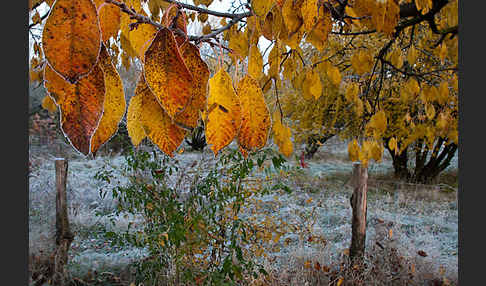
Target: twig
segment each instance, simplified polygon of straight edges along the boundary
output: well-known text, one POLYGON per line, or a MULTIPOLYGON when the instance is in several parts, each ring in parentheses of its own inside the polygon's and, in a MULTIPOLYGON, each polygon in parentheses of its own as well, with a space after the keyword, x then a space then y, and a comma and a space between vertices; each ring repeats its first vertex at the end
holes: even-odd
POLYGON ((224 17, 233 19, 238 18, 244 18, 252 15, 252 13, 250 12, 239 13, 237 14, 220 12, 206 9, 204 8, 198 7, 188 4, 187 4, 172 0, 162 0, 166 2, 175 4, 183 8, 194 11, 220 17, 224 17))

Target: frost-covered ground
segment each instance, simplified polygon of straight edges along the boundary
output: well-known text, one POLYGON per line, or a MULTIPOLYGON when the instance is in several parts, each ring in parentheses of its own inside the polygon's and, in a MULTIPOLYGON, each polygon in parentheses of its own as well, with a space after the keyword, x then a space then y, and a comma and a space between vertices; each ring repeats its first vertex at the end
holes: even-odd
MULTIPOLYGON (((266 263, 269 267, 280 268, 309 260, 318 261, 324 265, 341 255, 349 247, 351 234, 351 211, 349 200, 352 190, 348 183, 353 164, 347 160, 346 145, 332 140, 325 144, 312 160, 307 162, 308 168, 294 170, 290 178, 294 191, 289 194, 282 192, 260 196, 257 202, 260 206, 257 213, 246 212, 245 216, 263 217, 270 214, 276 219, 281 219, 296 228, 284 235, 269 249, 266 263), (316 238, 309 241, 307 226, 316 238)), ((377 233, 385 231, 388 240, 398 248, 404 256, 429 264, 432 269, 443 268, 448 276, 457 278, 458 252, 458 212, 455 192, 445 193, 436 186, 393 184, 379 176, 392 171, 391 162, 385 159, 381 164, 370 163, 369 170, 367 249, 371 249, 381 237, 377 233), (427 253, 427 257, 417 256, 419 249, 427 253)), ((109 192, 113 186, 126 183, 121 171, 125 161, 124 156, 116 155, 89 159, 70 153, 67 190, 71 228, 76 235, 70 253, 69 271, 77 276, 83 277, 90 272, 122 272, 132 262, 144 257, 147 253, 142 249, 112 247, 102 234, 107 230, 125 230, 129 222, 141 223, 140 218, 123 215, 115 217, 109 217, 116 205, 109 192), (113 171, 114 180, 108 185, 94 179, 95 174, 103 168, 113 171), (99 196, 101 190, 109 191, 104 199, 99 196), (110 218, 115 218, 115 226, 110 223, 110 218)), ((33 253, 46 252, 53 247, 55 216, 55 183, 54 158, 57 153, 44 153, 31 150, 31 157, 36 159, 36 165, 29 176, 29 251, 33 253)), ((188 168, 196 161, 201 165, 214 163, 213 154, 208 150, 203 153, 184 152, 175 156, 181 166, 188 168)), ((455 158, 449 171, 457 170, 457 158, 455 158)), ((291 159, 291 166, 299 166, 298 162, 291 159)))

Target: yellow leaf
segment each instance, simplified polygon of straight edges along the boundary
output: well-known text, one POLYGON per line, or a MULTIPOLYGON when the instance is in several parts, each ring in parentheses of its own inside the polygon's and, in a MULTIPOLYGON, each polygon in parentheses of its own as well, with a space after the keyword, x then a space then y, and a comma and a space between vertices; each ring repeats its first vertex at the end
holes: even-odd
POLYGON ((328 35, 332 29, 332 19, 330 11, 323 4, 319 9, 319 17, 317 23, 306 37, 306 40, 312 44, 315 48, 322 52, 327 42, 328 35))
POLYGON ((353 103, 358 99, 359 88, 357 83, 353 82, 347 85, 349 86, 346 89, 345 97, 348 102, 353 103))
POLYGON ((421 12, 422 16, 423 15, 429 12, 430 8, 431 10, 433 6, 433 4, 432 0, 415 0, 415 4, 417 8, 417 10, 421 12))
POLYGON ((143 112, 142 105, 142 95, 135 95, 131 97, 127 111, 127 131, 133 145, 138 146, 141 142, 146 136, 146 135, 141 122, 141 117, 143 112))
POLYGON ((403 66, 403 60, 401 50, 398 48, 394 50, 393 51, 391 54, 391 60, 390 58, 392 65, 399 69, 403 66))
POLYGON ((286 0, 282 8, 282 14, 283 20, 286 26, 289 35, 296 33, 300 28, 303 24, 300 8, 303 1, 300 1, 286 0))
POLYGON ((211 33, 212 31, 211 26, 210 24, 206 24, 205 26, 204 24, 202 31, 203 35, 206 35, 211 33))
POLYGON ((278 78, 279 76, 280 68, 280 64, 282 59, 280 42, 276 41, 270 52, 268 56, 268 60, 269 68, 267 74, 269 77, 278 78))
POLYGON ((343 284, 344 278, 340 277, 337 282, 337 286, 341 286, 342 282, 343 284))
POLYGON ((260 79, 263 74, 263 60, 262 56, 258 47, 258 45, 253 45, 250 50, 250 53, 248 63, 248 74, 255 79, 260 79))
POLYGON ((272 126, 274 142, 279 148, 280 153, 287 157, 291 155, 293 151, 293 144, 291 140, 291 131, 289 127, 282 124, 280 114, 277 110, 273 115, 273 124, 272 126))
POLYGON ((351 58, 351 63, 354 70, 357 74, 361 75, 365 73, 366 72, 370 72, 373 64, 373 59, 371 55, 367 52, 365 51, 359 51, 358 53, 354 53, 352 57, 351 58))
POLYGON ((95 133, 91 140, 91 153, 96 154, 97 150, 117 132, 119 123, 125 114, 126 105, 124 91, 122 81, 117 71, 113 65, 110 57, 104 45, 102 45, 99 62, 99 65, 103 71, 106 90, 103 108, 103 114, 95 133))
POLYGON ((371 117, 369 124, 373 128, 374 134, 375 139, 379 139, 377 138, 382 135, 386 131, 387 125, 387 120, 385 112, 382 109, 375 114, 371 117))
POLYGON ((425 110, 427 118, 430 120, 432 120, 434 118, 436 113, 433 104, 426 104, 425 106, 425 110))
POLYGON ((438 100, 440 104, 443 104, 447 102, 449 98, 449 90, 448 85, 446 81, 442 81, 439 87, 438 96, 438 100))
POLYGON ((208 109, 207 114, 207 118, 205 126, 206 141, 215 155, 224 147, 229 144, 233 140, 237 133, 241 124, 240 104, 233 87, 231 78, 225 70, 221 68, 209 81, 209 94, 207 103, 208 109), (210 110, 213 105, 214 109, 210 110))
POLYGON ((193 82, 193 77, 187 67, 181 55, 174 36, 168 28, 163 28, 158 31, 156 36, 147 50, 145 54, 145 60, 144 71, 145 79, 149 87, 155 95, 160 104, 171 118, 173 118, 184 110, 189 103, 192 96, 191 89, 193 82))
POLYGON ((364 111, 364 108, 362 100, 358 98, 356 101, 356 110, 357 116, 362 116, 364 111))
POLYGON ((375 161, 376 162, 380 162, 382 157, 383 151, 383 149, 382 144, 379 143, 375 141, 373 141, 371 145, 371 156, 375 161))
POLYGON ((208 14, 206 13, 198 13, 198 17, 197 15, 198 20, 202 23, 205 23, 206 22, 208 18, 208 14))
POLYGON ((144 63, 145 53, 149 47, 154 37, 157 32, 156 28, 150 24, 139 24, 135 29, 129 32, 129 39, 131 46, 139 59, 144 63))
POLYGON ((374 6, 372 10, 372 22, 377 31, 384 31, 385 29, 384 25, 385 25, 386 4, 380 1, 374 1, 374 6))
POLYGON ((317 0, 303 0, 303 3, 300 9, 302 14, 304 29, 306 32, 310 32, 314 26, 317 21, 318 12, 317 7, 317 0))
POLYGON ((339 85, 341 81, 341 75, 339 69, 335 66, 330 65, 328 69, 327 70, 327 74, 330 79, 331 83, 336 86, 340 86, 339 85))
POLYGON ((395 31, 395 26, 396 28, 399 18, 400 8, 398 4, 399 3, 394 0, 384 0, 386 1, 385 6, 385 11, 386 9, 384 16, 383 25, 380 31, 383 31, 385 34, 390 35, 395 31))
POLYGON ((251 5, 253 9, 253 10, 257 16, 262 17, 266 16, 267 14, 270 10, 273 5, 274 0, 253 0, 252 2, 251 0, 251 5))
POLYGON ((304 98, 309 99, 307 98, 312 98, 312 97, 317 100, 322 94, 322 83, 319 76, 319 73, 313 69, 308 69, 310 70, 307 70, 303 84, 303 90, 304 98))
POLYGON ((172 157, 174 152, 181 144, 185 136, 185 130, 172 123, 172 120, 160 105, 145 81, 143 75, 141 75, 137 84, 135 91, 135 96, 140 96, 141 98, 140 122, 144 130, 144 132, 151 141, 158 146, 161 151, 172 157))
POLYGON ((359 160, 359 152, 360 148, 355 138, 354 140, 348 143, 348 151, 349 159, 354 162, 359 160))
POLYGON ((397 142, 395 138, 396 137, 393 137, 389 140, 388 145, 389 149, 396 152, 394 153, 397 153, 397 142))
POLYGON ((49 16, 46 21, 42 35, 42 45, 45 56, 52 69, 58 73, 65 79, 71 83, 75 83, 82 77, 88 74, 93 68, 97 62, 100 49, 101 37, 101 33, 96 8, 91 0, 57 0, 51 10, 49 16))
POLYGON ((412 66, 416 63, 417 57, 417 52, 414 45, 413 45, 409 48, 407 58, 408 63, 412 66))
POLYGON ((240 104, 241 123, 238 135, 238 142, 240 146, 250 151, 264 147, 266 143, 271 122, 269 111, 265 102, 263 94, 257 81, 248 75, 247 75, 238 82, 237 94, 240 104))
POLYGON ((441 61, 442 65, 443 64, 445 59, 447 55, 447 47, 446 42, 442 42, 441 47, 440 45, 439 57, 441 61))
POLYGON ((238 31, 233 31, 229 40, 228 47, 232 50, 233 50, 232 54, 234 54, 237 58, 244 59, 248 54, 249 46, 247 37, 246 37, 244 32, 238 31))
POLYGON ((50 96, 47 95, 43 98, 41 106, 45 109, 52 113, 56 112, 57 111, 57 107, 55 103, 50 96))

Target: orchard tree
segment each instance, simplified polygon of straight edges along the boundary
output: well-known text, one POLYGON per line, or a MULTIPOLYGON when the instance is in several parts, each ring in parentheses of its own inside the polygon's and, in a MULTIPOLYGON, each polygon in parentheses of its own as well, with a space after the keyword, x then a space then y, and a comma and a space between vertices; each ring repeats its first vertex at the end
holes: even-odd
POLYGON ((29 30, 34 40, 31 58, 31 80, 43 81, 52 107, 59 109, 62 130, 74 148, 85 155, 93 154, 117 132, 118 124, 126 112, 128 133, 135 147, 147 137, 170 157, 190 132, 198 126, 204 126, 205 140, 215 155, 236 138, 242 154, 262 148, 271 134, 281 153, 290 157, 295 141, 338 135, 349 140, 349 159, 366 164, 370 160, 380 161, 385 148, 391 153, 397 175, 419 181, 429 181, 448 165, 457 148, 458 92, 457 63, 458 23, 457 0, 253 0, 236 6, 236 1, 227 13, 208 9, 213 0, 197 0, 191 5, 169 0, 59 0, 55 1, 31 0, 29 4, 31 20, 29 30), (120 64, 126 68, 135 62, 142 64, 142 72, 136 83, 135 94, 129 102, 125 102, 123 83, 115 67, 120 64), (211 71, 199 52, 204 47, 213 50, 217 69, 211 71), (409 152, 415 154, 414 172, 408 170, 409 152), (187 27, 195 22, 202 28, 200 34, 187 27), (49 11, 41 16, 37 10, 41 5, 49 11), (264 50, 262 44, 270 42, 264 50))

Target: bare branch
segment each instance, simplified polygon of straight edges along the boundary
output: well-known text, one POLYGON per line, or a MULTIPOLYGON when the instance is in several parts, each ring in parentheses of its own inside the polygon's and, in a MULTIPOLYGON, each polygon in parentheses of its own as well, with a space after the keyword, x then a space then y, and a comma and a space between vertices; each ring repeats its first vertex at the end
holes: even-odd
POLYGON ((250 12, 241 13, 237 14, 220 12, 206 9, 204 8, 198 7, 188 4, 187 4, 172 0, 163 0, 163 1, 174 4, 178 5, 179 7, 198 12, 216 16, 221 17, 231 18, 232 19, 239 18, 241 19, 252 15, 252 13, 250 12))

